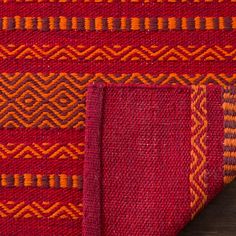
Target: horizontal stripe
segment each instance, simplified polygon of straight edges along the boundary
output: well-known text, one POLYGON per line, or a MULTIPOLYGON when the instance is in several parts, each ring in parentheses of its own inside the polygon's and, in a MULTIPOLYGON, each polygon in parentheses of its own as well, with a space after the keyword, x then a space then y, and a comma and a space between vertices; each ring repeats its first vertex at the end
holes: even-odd
POLYGON ((233 165, 224 165, 224 170, 227 171, 231 171, 236 172, 236 165, 232 164, 233 165))
POLYGON ((224 158, 224 165, 227 166, 231 166, 236 165, 236 158, 224 158))
MULTIPOLYGON (((1 105, 0 118, 0 127, 9 128, 13 127, 18 128, 28 127, 33 128, 38 127, 43 128, 46 124, 48 127, 77 128, 84 128, 85 110, 85 103, 86 89, 89 84, 93 82, 118 83, 127 83, 154 84, 160 85, 169 84, 180 84, 185 85, 204 84, 218 84, 225 87, 229 81, 236 82, 236 74, 230 76, 225 74, 215 75, 211 73, 206 75, 196 74, 197 75, 179 74, 157 74, 157 75, 133 73, 134 74, 106 74, 98 73, 94 74, 70 73, 38 73, 34 74, 29 72, 27 73, 0 73, 0 78, 1 88, 4 95, 4 99, 1 105), (66 120, 68 116, 73 117, 74 121, 69 119, 67 124, 66 120), (10 110, 11 116, 6 116, 9 112, 10 110), (70 114, 77 114, 75 116, 70 114), (79 109, 78 111, 73 109, 79 109)), ((55 144, 45 142, 38 144, 33 141, 30 145, 22 144, 9 143, 0 146, 0 158, 45 158, 49 159, 53 158, 62 159, 68 158, 77 159, 84 154, 83 147, 69 142, 64 146, 59 143, 55 144)))
POLYGON ((235 179, 236 175, 236 170, 225 170, 224 173, 224 175, 230 177, 234 177, 235 179))
POLYGON ((84 155, 84 143, 74 144, 68 143, 64 145, 59 143, 53 143, 55 144, 47 143, 42 143, 40 144, 36 143, 32 143, 29 145, 22 143, 12 143, 4 144, 0 143, 0 159, 43 159, 41 158, 48 159, 70 159, 77 160, 82 158, 80 157, 84 155))
POLYGON ((82 18, 92 18, 101 17, 106 18, 111 17, 115 18, 128 17, 136 17, 140 18, 147 17, 175 17, 179 18, 184 17, 189 18, 196 17, 228 17, 235 16, 234 3, 226 2, 221 3, 220 6, 223 10, 215 11, 220 5, 216 2, 212 2, 209 7, 203 2, 189 4, 187 3, 184 4, 180 2, 160 4, 149 3, 141 4, 135 4, 131 2, 127 2, 126 5, 116 1, 112 4, 105 2, 101 4, 95 4, 92 2, 84 4, 83 2, 79 2, 76 4, 68 2, 67 4, 46 2, 40 5, 36 4, 20 3, 22 4, 0 4, 0 17, 9 17, 22 16, 39 17, 43 18, 52 17, 59 17, 63 14, 64 17, 70 18, 74 16, 82 18))
POLYGON ((50 201, 50 202, 43 201, 39 202, 35 201, 31 202, 23 201, 22 202, 18 201, 0 201, 0 206, 1 218, 9 218, 9 217, 17 219, 22 218, 37 218, 37 220, 42 219, 65 219, 76 220, 82 217, 83 216, 82 207, 82 203, 77 204, 60 202, 54 202, 50 201))
POLYGON ((234 39, 236 36, 236 31, 167 31, 158 33, 154 31, 134 31, 130 32, 126 31, 121 32, 117 31, 112 33, 108 32, 97 32, 95 33, 91 31, 84 33, 84 31, 70 31, 70 38, 67 31, 50 31, 46 32, 40 31, 34 31, 33 35, 31 31, 19 31, 1 31, 1 45, 8 45, 10 44, 15 45, 24 44, 26 40, 28 47, 37 44, 42 45, 45 41, 45 37, 47 38, 46 45, 55 45, 55 42, 62 46, 70 45, 73 46, 82 45, 87 46, 96 45, 97 47, 119 45, 123 46, 130 45, 137 47, 141 45, 145 46, 149 46, 153 44, 157 44, 160 46, 167 45, 166 38, 172 38, 168 42, 168 46, 173 47, 177 45, 181 45, 185 47, 190 45, 201 46, 203 41, 205 46, 220 45, 230 45, 236 46, 236 43, 234 39), (158 42, 156 39, 158 36, 158 42))
POLYGON ((236 126, 236 119, 235 119, 231 116, 225 116, 225 127, 230 128, 234 128, 235 130, 236 126))
POLYGON ((89 73, 51 73, 33 73, 29 72, 23 73, 17 72, 15 73, 0 73, 0 77, 1 87, 5 94, 9 93, 12 94, 17 92, 21 90, 22 87, 26 82, 28 86, 34 85, 44 91, 44 94, 46 91, 50 92, 52 87, 56 84, 65 84, 69 85, 75 89, 80 94, 84 94, 88 85, 93 82, 116 83, 132 83, 155 84, 161 85, 168 84, 196 85, 218 84, 224 87, 230 85, 236 85, 236 74, 223 74, 225 73, 217 74, 212 73, 204 74, 182 74, 172 73, 168 74, 166 73, 154 74, 146 73, 148 74, 134 73, 128 74, 124 73, 120 74, 116 73, 117 74, 109 73, 110 74, 98 73, 93 74, 89 73))
POLYGON ((112 61, 114 60, 123 62, 130 61, 216 61, 235 60, 236 52, 236 47, 232 45, 226 45, 222 46, 216 45, 209 46, 201 45, 203 46, 190 45, 186 46, 178 45, 173 47, 166 45, 161 46, 157 45, 143 46, 145 45, 138 46, 128 45, 124 46, 120 45, 114 45, 110 46, 106 45, 101 46, 89 45, 91 46, 79 45, 62 45, 58 44, 50 45, 36 45, 28 46, 24 44, 20 45, 15 45, 11 44, 5 45, 0 44, 0 60, 14 59, 21 60, 19 59, 30 60, 39 60, 72 61, 76 61, 79 63, 83 63, 86 61, 94 61, 98 62, 103 61, 112 61))
POLYGON ((232 175, 234 176, 224 176, 224 183, 227 184, 228 184, 234 180, 236 175, 232 175))
POLYGON ((229 139, 225 138, 224 140, 224 144, 225 146, 229 146, 236 147, 236 140, 234 139, 229 139))
POLYGON ((232 146, 228 146, 224 145, 224 152, 236 152, 236 147, 232 146))
POLYGON ((225 110, 225 112, 232 112, 227 114, 231 115, 229 114, 231 114, 233 117, 235 113, 236 116, 236 104, 232 103, 224 102, 223 106, 225 110))
POLYGON ((110 17, 105 18, 101 17, 92 18, 84 17, 86 18, 70 17, 61 16, 57 17, 26 17, 17 16, 13 17, 0 17, 0 30, 28 30, 51 31, 56 31, 60 30, 65 31, 69 31, 73 30, 80 31, 155 31, 182 30, 231 30, 236 29, 236 17, 202 17, 188 18, 184 17, 180 18, 172 17, 165 18, 161 17, 154 18, 144 17, 146 18, 130 17, 131 18, 125 17, 118 18, 110 17))
POLYGON ((25 145, 30 145, 33 143, 41 144, 44 143, 50 143, 51 145, 59 143, 61 145, 65 145, 65 146, 69 143, 76 144, 85 142, 84 141, 84 130, 82 129, 61 129, 57 128, 51 129, 41 129, 37 128, 31 129, 22 128, 20 129, 0 129, 0 137, 2 137, 0 143, 3 145, 7 145, 10 143, 14 144, 19 144, 23 143, 25 145))
POLYGON ((17 71, 25 72, 30 71, 34 73, 38 73, 43 71, 45 73, 55 72, 56 73, 65 72, 69 72, 73 71, 77 73, 98 73, 96 72, 105 73, 133 73, 134 71, 138 73, 150 73, 150 67, 153 74, 164 73, 194 74, 199 72, 203 73, 225 73, 230 74, 235 73, 235 61, 204 61, 204 63, 201 61, 182 61, 139 61, 126 61, 125 63, 122 61, 81 61, 79 64, 78 61, 63 61, 47 60, 46 64, 44 60, 37 60, 37 63, 25 63, 28 61, 23 59, 15 60, 9 59, 5 59, 4 62, 0 63, 0 71, 10 73, 14 73, 17 71))
POLYGON ((83 170, 84 156, 80 154, 80 159, 76 160, 76 161, 72 159, 57 159, 56 161, 52 159, 39 159, 35 160, 27 159, 8 159, 0 160, 1 162, 1 173, 5 174, 12 174, 16 173, 22 175, 25 173, 29 173, 29 172, 34 175, 39 174, 47 175, 64 173, 69 176, 76 175, 83 175, 83 170), (35 163, 33 164, 30 163, 35 163), (30 170, 29 168, 30 165, 30 170))
POLYGON ((236 133, 236 127, 234 128, 227 128, 229 127, 225 128, 225 134, 228 135, 235 135, 236 133))
POLYGON ((203 2, 210 3, 215 2, 219 3, 228 2, 236 2, 236 0, 0 0, 0 3, 8 3, 12 2, 21 3, 48 3, 46 2, 55 3, 81 3, 79 2, 86 3, 92 2, 95 3, 99 3, 104 2, 111 3, 118 2, 125 3, 129 2, 136 3, 151 3, 149 2, 156 3, 164 3, 162 2, 176 3, 180 2, 185 3, 189 2, 192 3, 192 2, 197 3, 203 2))
POLYGON ((236 139, 236 132, 234 132, 230 131, 232 132, 225 132, 225 139, 236 139))
POLYGON ((71 176, 63 174, 59 174, 43 175, 39 174, 35 175, 31 174, 1 174, 0 177, 0 186, 3 187, 30 187, 51 188, 77 188, 78 190, 82 190, 82 176, 73 175, 71 176))
POLYGON ((227 158, 236 158, 236 151, 234 152, 225 151, 224 153, 224 157, 227 158))

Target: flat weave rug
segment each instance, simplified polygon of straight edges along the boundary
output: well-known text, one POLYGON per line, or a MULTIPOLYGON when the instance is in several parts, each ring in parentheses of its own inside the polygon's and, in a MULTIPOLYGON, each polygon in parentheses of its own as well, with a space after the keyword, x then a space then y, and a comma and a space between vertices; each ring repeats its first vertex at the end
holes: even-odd
POLYGON ((0 0, 0 236, 74 236, 81 235, 92 236, 175 235, 222 189, 223 185, 232 181, 236 174, 236 124, 236 64, 236 0, 0 0))

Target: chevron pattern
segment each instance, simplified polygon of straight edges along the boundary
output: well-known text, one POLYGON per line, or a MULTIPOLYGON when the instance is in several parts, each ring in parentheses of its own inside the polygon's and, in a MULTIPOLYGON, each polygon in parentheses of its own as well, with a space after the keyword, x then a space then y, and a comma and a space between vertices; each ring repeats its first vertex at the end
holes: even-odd
POLYGON ((30 145, 22 143, 20 144, 12 143, 9 143, 5 144, 0 144, 0 159, 43 159, 41 158, 50 159, 71 159, 76 160, 81 159, 81 161, 84 154, 84 143, 74 144, 68 143, 64 145, 59 143, 52 144, 48 143, 44 143, 40 144, 36 143, 33 143, 30 145))
POLYGON ((110 61, 114 60, 123 61, 148 61, 152 60, 159 61, 188 61, 192 60, 197 61, 213 61, 236 60, 236 48, 232 45, 218 46, 220 45, 208 46, 196 46, 192 45, 186 46, 178 45, 174 47, 168 46, 169 45, 163 46, 154 45, 148 46, 122 46, 118 45, 110 46, 105 45, 100 47, 96 46, 91 46, 79 45, 75 46, 69 45, 34 45, 30 46, 24 45, 16 45, 10 44, 8 45, 0 45, 0 58, 1 60, 13 58, 15 59, 40 60, 53 60, 62 61, 67 60, 78 61, 110 61))
POLYGON ((224 120, 224 183, 227 184, 234 180, 236 177, 236 104, 236 91, 235 87, 228 87, 224 89, 223 98, 224 120))
POLYGON ((207 189, 206 174, 207 176, 206 167, 206 144, 207 122, 206 99, 206 86, 192 86, 191 103, 191 109, 192 113, 191 117, 192 123, 191 131, 192 135, 191 140, 191 154, 192 160, 190 168, 191 173, 190 174, 190 186, 191 202, 190 206, 192 210, 192 219, 196 214, 205 204, 207 200, 207 189))
MULTIPOLYGON (((70 128, 68 127, 79 128, 84 128, 86 87, 93 82, 120 83, 159 84, 157 85, 172 84, 190 85, 199 84, 205 85, 208 84, 218 84, 222 86, 236 85, 236 74, 227 75, 225 74, 196 74, 192 75, 184 74, 179 75, 174 73, 168 74, 156 74, 158 75, 136 73, 128 74, 107 74, 97 73, 93 74, 67 73, 51 73, 47 74, 41 73, 20 73, 0 73, 0 89, 3 93, 0 93, 0 127, 6 128, 29 127, 37 127, 42 128, 53 127, 70 128)), ((63 146, 59 144, 34 144, 30 146, 23 144, 10 144, 4 145, 0 144, 0 158, 43 158, 47 155, 47 158, 69 158, 76 159, 83 154, 83 144, 73 145, 75 144, 68 144, 63 146)))
POLYGON ((65 219, 76 220, 81 219, 83 215, 82 210, 82 205, 81 203, 77 205, 70 203, 64 204, 60 202, 35 202, 26 203, 28 202, 1 201, 0 204, 0 218, 14 218, 18 219, 23 218, 30 218, 53 219, 65 219))
POLYGON ((21 77, 16 83, 12 82, 18 77, 16 76, 6 78, 3 74, 0 79, 0 87, 1 91, 0 96, 0 127, 8 128, 15 127, 38 127, 42 128, 55 127, 65 128, 72 127, 77 128, 83 125, 85 116, 84 113, 85 106, 84 101, 85 94, 78 93, 76 83, 73 79, 69 80, 64 76, 55 81, 51 80, 47 81, 49 77, 32 76, 27 75, 21 77), (59 79, 61 83, 57 83, 59 79), (35 80, 37 84, 34 83, 35 80))

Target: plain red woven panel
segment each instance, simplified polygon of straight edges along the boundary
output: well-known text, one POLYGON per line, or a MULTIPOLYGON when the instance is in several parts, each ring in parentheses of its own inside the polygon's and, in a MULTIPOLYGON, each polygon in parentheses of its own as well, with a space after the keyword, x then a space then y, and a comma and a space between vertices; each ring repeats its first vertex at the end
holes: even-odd
POLYGON ((223 186, 223 150, 224 134, 222 100, 222 88, 218 86, 150 86, 94 85, 89 88, 87 102, 86 145, 84 173, 84 236, 97 235, 111 236, 122 235, 165 235, 172 236, 177 235, 186 224, 211 200, 216 196, 223 186))
MULTIPOLYGON (((190 88, 167 87, 163 88, 125 87, 105 87, 103 93, 103 104, 101 126, 102 147, 100 156, 101 166, 101 183, 100 188, 101 200, 101 235, 174 235, 186 224, 190 217, 189 175, 190 161, 190 88)), ((84 200, 84 218, 86 223, 87 212, 86 208, 90 202, 88 198, 84 200)), ((91 105, 88 109, 88 121, 90 117, 91 105)), ((88 125, 88 138, 94 134, 89 133, 90 128, 88 125)), ((91 229, 92 222, 84 226, 91 229)), ((84 235, 97 235, 97 230, 91 234, 84 235)), ((97 87, 91 93, 96 93, 97 87)), ((87 99, 90 105, 90 99, 93 95, 87 99)), ((89 192, 90 196, 97 194, 89 192)), ((87 182, 85 175, 85 187, 87 182)), ((84 194, 88 197, 85 189, 84 194)), ((90 173, 94 170, 90 169, 90 173)))

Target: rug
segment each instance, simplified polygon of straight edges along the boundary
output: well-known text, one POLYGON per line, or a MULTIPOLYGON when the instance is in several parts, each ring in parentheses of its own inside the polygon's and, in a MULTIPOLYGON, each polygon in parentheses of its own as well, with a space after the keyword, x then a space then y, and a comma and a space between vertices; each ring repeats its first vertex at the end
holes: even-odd
MULTIPOLYGON (((201 85, 216 84, 225 89, 236 84, 235 63, 236 50, 235 37, 236 20, 235 13, 235 0, 32 0, 0 0, 0 157, 1 161, 0 180, 0 235, 13 236, 31 235, 42 236, 61 235, 66 236, 82 235, 83 205, 83 172, 85 141, 86 102, 87 86, 92 83, 165 85, 201 85)), ((224 177, 226 182, 231 182, 232 173, 224 177)))
POLYGON ((87 114, 86 141, 84 169, 84 235, 144 235, 177 235, 186 224, 211 200, 221 191, 223 185, 228 183, 236 177, 235 147, 235 106, 236 92, 235 88, 229 88, 223 89, 218 86, 133 86, 95 85, 90 87, 87 102, 87 114))

